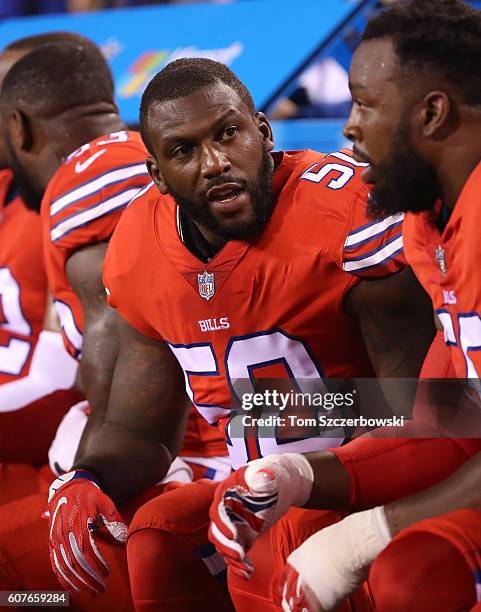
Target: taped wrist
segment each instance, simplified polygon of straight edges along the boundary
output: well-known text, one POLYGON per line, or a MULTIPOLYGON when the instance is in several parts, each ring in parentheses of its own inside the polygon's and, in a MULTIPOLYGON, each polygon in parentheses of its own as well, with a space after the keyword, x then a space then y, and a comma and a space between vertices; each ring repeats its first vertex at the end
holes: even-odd
POLYGON ((323 608, 327 610, 335 609, 342 601, 362 583, 367 576, 371 563, 390 542, 391 538, 383 507, 376 508, 351 515, 341 521, 322 530, 313 535, 289 556, 288 563, 296 569, 303 581, 315 594, 323 608))
POLYGON ((85 470, 81 469, 77 469, 64 474, 51 483, 49 490, 48 503, 52 500, 55 494, 64 486, 76 480, 87 480, 95 486, 100 489, 97 478, 91 473, 85 470))
POLYGON ((314 479, 313 469, 303 454, 287 453, 279 455, 272 455, 249 463, 245 473, 245 481, 253 491, 264 492, 277 492, 279 496, 279 506, 284 509, 293 506, 303 506, 307 501, 311 493, 314 479), (275 482, 265 477, 266 472, 271 471, 275 477, 275 482))

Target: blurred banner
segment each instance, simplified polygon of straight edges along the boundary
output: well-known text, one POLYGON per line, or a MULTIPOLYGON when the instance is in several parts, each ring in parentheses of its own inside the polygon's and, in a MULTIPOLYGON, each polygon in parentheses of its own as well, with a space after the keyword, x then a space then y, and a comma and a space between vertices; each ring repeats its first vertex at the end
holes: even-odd
POLYGON ((257 107, 262 108, 267 102, 311 56, 324 41, 328 41, 362 3, 356 3, 349 0, 304 0, 294 3, 289 0, 252 0, 227 4, 188 4, 103 11, 85 14, 48 16, 5 20, 0 23, 0 47, 22 37, 54 30, 70 30, 84 34, 101 46, 111 65, 115 79, 117 96, 123 118, 130 123, 137 123, 140 98, 147 83, 167 63, 179 57, 209 57, 229 65, 246 84, 252 94, 257 107))

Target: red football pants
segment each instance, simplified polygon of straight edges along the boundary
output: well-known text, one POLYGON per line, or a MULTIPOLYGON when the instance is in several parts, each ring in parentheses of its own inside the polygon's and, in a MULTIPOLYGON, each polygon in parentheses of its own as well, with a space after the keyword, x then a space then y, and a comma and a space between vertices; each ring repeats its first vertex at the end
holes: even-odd
POLYGON ((233 610, 225 589, 225 563, 208 540, 209 509, 217 483, 207 480, 201 480, 177 488, 152 499, 138 510, 130 523, 127 544, 127 554, 132 596, 136 611, 147 612, 156 610, 164 612, 183 612, 212 611, 221 612, 233 610))
POLYGON ((476 604, 476 579, 481 568, 481 512, 467 509, 463 509, 438 517, 419 522, 398 534, 376 560, 371 569, 369 581, 377 612, 425 612, 431 610, 438 612, 452 612, 469 610, 476 604))

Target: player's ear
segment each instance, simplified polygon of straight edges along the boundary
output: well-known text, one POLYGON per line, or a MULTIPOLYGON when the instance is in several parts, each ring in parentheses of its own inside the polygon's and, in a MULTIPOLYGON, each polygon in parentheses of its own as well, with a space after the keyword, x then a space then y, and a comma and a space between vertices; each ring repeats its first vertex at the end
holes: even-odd
POLYGON ((166 195, 169 193, 167 185, 160 170, 157 162, 154 157, 150 156, 146 159, 146 165, 149 173, 154 182, 159 190, 161 194, 166 195))
POLYGON ((260 112, 256 112, 255 118, 257 125, 258 129, 261 133, 263 137, 267 147, 268 152, 274 150, 274 141, 273 132, 269 122, 264 113, 260 112))
POLYGON ((23 112, 15 108, 11 113, 7 121, 7 128, 9 132, 12 145, 16 151, 30 152, 33 147, 34 142, 33 127, 30 118, 23 112))
POLYGON ((450 98, 445 92, 439 91, 432 91, 425 96, 422 103, 421 112, 422 130, 423 136, 430 138, 441 135, 442 136, 451 123, 453 108, 450 98))

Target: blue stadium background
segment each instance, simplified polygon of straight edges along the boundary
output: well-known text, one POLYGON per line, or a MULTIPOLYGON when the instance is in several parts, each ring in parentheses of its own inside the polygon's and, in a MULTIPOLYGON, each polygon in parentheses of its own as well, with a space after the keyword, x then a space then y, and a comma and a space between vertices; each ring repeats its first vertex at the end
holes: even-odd
MULTIPOLYGON (((378 0, 245 0, 225 4, 175 4, 105 10, 92 13, 49 15, 34 17, 6 18, 0 21, 0 47, 24 36, 54 30, 72 30, 88 36, 101 46, 109 61, 115 78, 117 99, 123 118, 130 124, 137 124, 140 97, 147 82, 169 61, 181 56, 206 56, 227 63, 248 86, 259 109, 269 111, 280 97, 287 95, 295 88, 299 74, 313 62, 331 56, 346 70, 367 19, 378 6, 378 0)), ((277 149, 312 148, 325 151, 338 149, 343 143, 342 130, 343 120, 295 119, 273 122, 277 149)), ((471 3, 481 8, 481 1, 471 3)))

